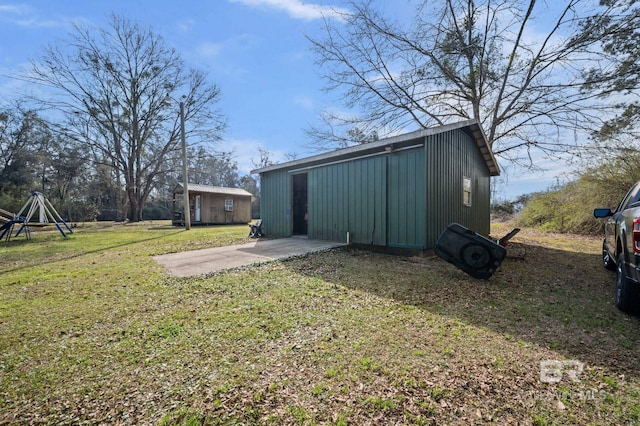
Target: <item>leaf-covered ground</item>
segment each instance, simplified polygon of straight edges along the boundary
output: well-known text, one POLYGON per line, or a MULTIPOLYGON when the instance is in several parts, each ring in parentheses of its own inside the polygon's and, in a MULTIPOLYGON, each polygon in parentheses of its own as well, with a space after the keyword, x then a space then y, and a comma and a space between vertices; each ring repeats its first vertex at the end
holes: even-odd
MULTIPOLYGON (((601 239, 522 232, 516 238, 503 265, 489 281, 475 280, 436 257, 408 258, 354 250, 339 250, 196 278, 173 278, 151 260, 153 254, 243 242, 247 227, 194 228, 188 232, 160 224, 80 228, 66 240, 53 233, 35 233, 31 241, 0 242, 0 424, 74 424, 87 423, 154 424, 601 424, 640 424, 640 319, 619 312, 614 305, 614 276, 600 265, 601 239), (551 384, 541 361, 564 368, 561 381, 551 384)), ((496 235, 507 233, 504 225, 493 229, 496 235)))

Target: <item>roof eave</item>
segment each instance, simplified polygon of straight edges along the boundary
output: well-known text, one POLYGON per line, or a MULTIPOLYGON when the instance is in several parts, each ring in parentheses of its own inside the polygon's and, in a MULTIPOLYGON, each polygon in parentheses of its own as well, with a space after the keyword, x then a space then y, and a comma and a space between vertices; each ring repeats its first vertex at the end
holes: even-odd
POLYGON ((476 142, 478 148, 489 170, 491 176, 500 176, 500 168, 493 152, 489 144, 482 128, 475 119, 473 122, 468 127, 470 130, 473 138, 476 142))
POLYGON ((479 149, 481 154, 487 165, 491 176, 498 176, 500 172, 498 164, 481 127, 475 119, 471 119, 436 127, 418 130, 413 132, 387 138, 377 141, 332 151, 300 159, 278 164, 255 169, 250 172, 252 174, 260 174, 277 170, 297 168, 308 165, 321 163, 327 160, 334 160, 342 158, 355 157, 359 154, 363 154, 367 151, 374 151, 382 149, 387 146, 424 138, 431 135, 443 133, 449 131, 468 128, 479 149))
MULTIPOLYGON (((188 184, 189 192, 200 193, 208 193, 224 195, 243 196, 249 196, 253 198, 253 194, 241 188, 222 187, 216 186, 196 184, 188 184)), ((174 193, 178 194, 182 194, 184 189, 182 182, 178 182, 174 189, 174 193)))

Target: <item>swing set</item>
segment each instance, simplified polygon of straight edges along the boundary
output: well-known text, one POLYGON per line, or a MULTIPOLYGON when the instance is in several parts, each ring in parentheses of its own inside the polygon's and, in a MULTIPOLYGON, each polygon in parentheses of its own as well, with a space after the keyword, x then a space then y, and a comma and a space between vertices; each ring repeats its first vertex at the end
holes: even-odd
POLYGON ((68 237, 63 227, 70 233, 74 233, 69 226, 62 218, 47 198, 40 192, 34 191, 29 198, 20 211, 16 215, 0 208, 0 241, 4 238, 9 241, 16 225, 20 225, 20 227, 13 237, 17 237, 23 232, 28 241, 31 236, 29 226, 44 227, 50 224, 54 224, 63 237, 68 237), (38 222, 32 222, 32 218, 37 214, 38 222), (24 211, 28 212, 23 216, 24 211))

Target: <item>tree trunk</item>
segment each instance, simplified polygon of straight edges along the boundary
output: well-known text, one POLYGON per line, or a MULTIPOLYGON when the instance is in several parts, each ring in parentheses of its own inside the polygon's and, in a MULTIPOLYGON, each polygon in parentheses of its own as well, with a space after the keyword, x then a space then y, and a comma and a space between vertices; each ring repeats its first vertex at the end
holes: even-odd
POLYGON ((130 218, 130 222, 140 222, 142 219, 142 210, 140 209, 140 205, 137 203, 133 203, 132 201, 130 211, 131 213, 130 218))

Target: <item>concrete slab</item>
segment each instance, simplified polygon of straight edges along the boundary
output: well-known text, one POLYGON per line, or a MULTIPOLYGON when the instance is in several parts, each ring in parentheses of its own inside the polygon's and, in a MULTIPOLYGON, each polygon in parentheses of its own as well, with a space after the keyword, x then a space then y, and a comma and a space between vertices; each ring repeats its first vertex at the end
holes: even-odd
POLYGON ((298 237, 281 239, 265 240, 257 240, 244 244, 167 254, 153 257, 155 261, 162 265, 173 275, 182 277, 202 275, 226 269, 249 265, 258 262, 270 261, 330 249, 346 245, 341 243, 314 240, 298 237))

